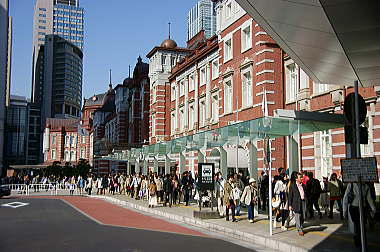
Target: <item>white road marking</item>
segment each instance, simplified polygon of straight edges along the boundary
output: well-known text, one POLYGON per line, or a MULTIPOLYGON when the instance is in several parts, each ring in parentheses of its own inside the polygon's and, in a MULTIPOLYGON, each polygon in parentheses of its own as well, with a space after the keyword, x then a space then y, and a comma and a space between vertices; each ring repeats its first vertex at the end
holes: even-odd
POLYGON ((3 204, 0 206, 6 207, 17 208, 29 205, 31 203, 16 202, 13 202, 9 203, 3 204))

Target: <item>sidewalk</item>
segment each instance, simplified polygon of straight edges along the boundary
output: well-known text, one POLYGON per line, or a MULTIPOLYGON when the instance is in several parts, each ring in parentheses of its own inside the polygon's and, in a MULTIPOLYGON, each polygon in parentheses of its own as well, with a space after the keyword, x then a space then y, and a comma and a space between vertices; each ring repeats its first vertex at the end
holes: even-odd
MULTIPOLYGON (((148 208, 147 201, 139 200, 135 200, 123 195, 93 195, 89 197, 99 198, 127 208, 145 212, 172 220, 199 227, 230 237, 253 243, 267 248, 282 251, 330 251, 334 250, 343 251, 359 251, 354 248, 352 239, 352 235, 348 233, 345 225, 341 224, 338 215, 334 216, 334 220, 330 220, 325 217, 322 219, 316 218, 312 221, 305 222, 305 237, 299 237, 293 225, 288 231, 284 231, 279 227, 273 230, 273 236, 269 237, 269 223, 264 215, 259 215, 253 224, 248 222, 244 211, 238 222, 228 222, 223 219, 200 220, 193 217, 193 210, 199 210, 195 203, 188 206, 183 205, 168 207, 159 206, 155 208, 148 208)), ((380 251, 380 243, 379 239, 380 229, 377 227, 375 231, 367 233, 369 251, 380 251)))

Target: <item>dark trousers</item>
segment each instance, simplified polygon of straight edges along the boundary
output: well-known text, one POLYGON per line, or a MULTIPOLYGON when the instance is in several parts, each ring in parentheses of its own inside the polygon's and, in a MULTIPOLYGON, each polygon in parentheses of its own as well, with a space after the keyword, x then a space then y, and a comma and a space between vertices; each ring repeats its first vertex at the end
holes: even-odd
MULTIPOLYGON (((337 200, 336 200, 338 205, 340 214, 340 217, 343 221, 343 216, 342 201, 341 199, 337 200)), ((329 217, 332 218, 333 216, 333 211, 335 200, 330 200, 330 210, 329 217)))
POLYGON ((314 216, 314 211, 313 207, 318 211, 318 215, 320 213, 320 209, 319 204, 318 202, 319 198, 310 198, 308 201, 308 209, 310 218, 313 218, 314 216))
POLYGON ((186 204, 187 205, 188 205, 190 197, 190 192, 189 188, 187 188, 185 187, 183 191, 184 195, 184 200, 186 204))
MULTIPOLYGON (((359 207, 352 206, 349 207, 351 218, 354 224, 354 231, 355 233, 353 237, 356 248, 361 246, 361 242, 360 223, 360 218, 359 207)), ((364 223, 366 223, 367 217, 367 210, 365 209, 363 209, 363 219, 364 223)))
POLYGON ((265 211, 269 203, 268 200, 268 196, 265 194, 261 194, 261 195, 260 199, 262 204, 261 203, 261 208, 264 212, 265 211))
POLYGON ((172 204, 172 197, 173 193, 171 192, 165 192, 165 196, 164 205, 165 207, 168 202, 170 207, 172 204))
POLYGON ((232 214, 232 219, 235 220, 235 204, 233 200, 229 200, 229 205, 226 206, 226 219, 229 220, 229 208, 231 208, 232 214))
POLYGON ((88 188, 87 191, 88 189, 88 195, 91 195, 92 188, 88 188))

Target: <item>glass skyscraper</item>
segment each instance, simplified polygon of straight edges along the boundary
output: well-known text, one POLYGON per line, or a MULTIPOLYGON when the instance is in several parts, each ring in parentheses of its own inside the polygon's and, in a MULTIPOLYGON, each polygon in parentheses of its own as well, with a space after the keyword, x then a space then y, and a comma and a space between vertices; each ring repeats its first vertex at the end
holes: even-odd
POLYGON ((214 7, 215 4, 210 0, 199 0, 197 4, 193 7, 191 9, 188 13, 187 18, 188 40, 192 38, 203 29, 205 33, 206 38, 210 38, 212 36, 216 33, 216 15, 214 7))

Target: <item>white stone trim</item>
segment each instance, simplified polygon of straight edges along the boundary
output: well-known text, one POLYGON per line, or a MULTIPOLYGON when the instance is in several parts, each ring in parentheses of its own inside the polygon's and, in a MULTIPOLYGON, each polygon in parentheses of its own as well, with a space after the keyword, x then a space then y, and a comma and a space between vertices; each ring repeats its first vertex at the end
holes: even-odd
POLYGON ((258 45, 269 43, 269 41, 259 41, 255 43, 255 46, 260 46, 258 45))
POLYGON ((313 156, 306 156, 301 158, 303 159, 301 160, 312 160, 316 158, 313 156))
POLYGON ((257 81, 256 86, 262 85, 263 84, 267 84, 265 83, 270 84, 274 84, 274 81, 272 80, 263 80, 265 81, 258 82, 257 81))
POLYGON ((377 139, 373 139, 373 143, 380 143, 380 138, 375 138, 377 139))
POLYGON ((337 131, 331 131, 331 135, 335 135, 344 134, 344 130, 341 130, 337 131))
POLYGON ((269 52, 273 53, 275 51, 272 49, 265 49, 261 50, 255 53, 256 55, 257 56, 265 52, 269 52))
POLYGON ((267 35, 267 33, 263 31, 260 31, 255 34, 256 37, 260 35, 267 35))
POLYGON ((303 150, 314 149, 314 145, 309 145, 311 146, 304 146, 300 148, 303 150))
POLYGON ((345 144, 345 142, 340 142, 336 143, 334 143, 333 142, 332 147, 340 146, 344 146, 345 144))
MULTIPOLYGON (((265 94, 274 94, 275 92, 271 90, 269 90, 265 92, 267 93, 265 94)), ((260 92, 256 93, 256 96, 260 96, 264 94, 264 92, 260 92)))
POLYGON ((374 124, 373 129, 380 129, 380 125, 375 125, 374 124))
POLYGON ((274 60, 270 59, 264 59, 264 60, 257 62, 256 65, 257 66, 264 63, 274 63, 274 60))
POLYGON ((266 69, 264 70, 263 70, 259 72, 256 73, 256 76, 258 76, 262 74, 269 73, 274 73, 274 70, 266 69))
POLYGON ((344 158, 347 156, 344 154, 336 154, 331 156, 333 157, 331 158, 344 158))
POLYGON ((312 138, 315 136, 312 134, 310 135, 305 135, 301 136, 301 139, 305 139, 312 138))
MULTIPOLYGON (((261 101, 260 103, 255 104, 251 107, 257 107, 262 106, 262 105, 261 101)), ((268 101, 267 104, 270 105, 275 105, 275 102, 273 101, 268 101)))

